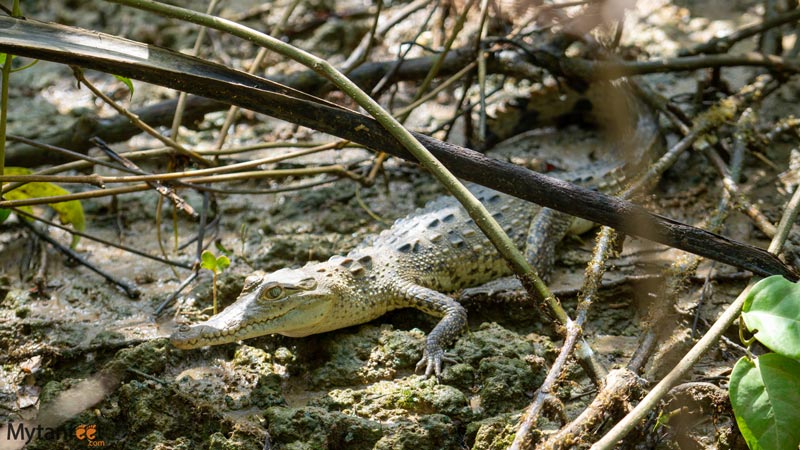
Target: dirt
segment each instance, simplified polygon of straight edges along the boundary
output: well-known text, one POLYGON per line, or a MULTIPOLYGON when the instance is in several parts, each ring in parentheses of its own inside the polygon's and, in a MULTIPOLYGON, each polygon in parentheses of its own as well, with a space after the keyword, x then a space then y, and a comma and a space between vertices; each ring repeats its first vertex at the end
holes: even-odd
MULTIPOLYGON (((179 324, 200 321, 212 314, 212 275, 205 270, 160 317, 155 311, 190 273, 82 238, 76 251, 114 276, 135 284, 142 294, 136 299, 37 240, 13 217, 0 225, 0 449, 21 447, 25 440, 3 440, 23 424, 36 435, 26 448, 71 449, 87 446, 134 449, 262 449, 268 440, 274 449, 500 449, 509 446, 521 414, 545 376, 562 342, 556 326, 522 295, 512 279, 454 294, 469 308, 469 329, 450 349, 456 360, 438 381, 413 372, 435 318, 413 310, 395 311, 367 324, 304 338, 266 336, 239 343, 187 351, 173 349, 166 338, 179 324), (40 269, 47 275, 41 282, 32 276, 40 269)), ((235 300, 245 276, 254 270, 273 270, 341 254, 443 192, 430 176, 409 164, 389 159, 379 182, 368 188, 344 180, 302 191, 265 195, 217 195, 215 208, 219 221, 213 234, 233 262, 216 282, 221 308, 235 300)), ((621 254, 610 261, 612 268, 585 328, 588 342, 608 368, 625 364, 636 348, 648 314, 663 297, 662 271, 682 253, 630 238, 621 254)), ((83 201, 89 233, 158 256, 161 238, 169 258, 192 264, 198 225, 166 204, 158 237, 155 232, 157 193, 147 192, 83 201)), ((12 78, 12 132, 33 136, 72 123, 88 111, 103 116, 110 112, 76 89, 66 68, 42 62, 12 78)), ((702 13, 665 2, 642 2, 626 24, 626 42, 654 55, 668 55, 687 42, 700 42, 754 20, 753 5, 734 5, 732 12, 701 8, 702 13)), ((693 343, 692 324, 696 313, 703 331, 745 284, 735 268, 705 262, 669 314, 676 329, 664 320, 666 339, 642 376, 651 381, 664 375, 693 343), (710 292, 696 308, 708 271, 715 277, 710 292)), ((686 442, 700 442, 699 448, 741 448, 726 401, 712 385, 689 390, 670 402, 697 406, 702 418, 656 427, 654 415, 627 448, 676 448, 686 442)), ((715 206, 721 192, 716 175, 701 155, 689 152, 671 170, 644 204, 654 211, 688 223, 699 224, 715 206)), ((141 13, 119 14, 118 7, 91 5, 84 15, 43 7, 26 10, 28 16, 111 32, 180 49, 192 47, 185 25, 141 13)), ((595 157, 597 130, 549 128, 532 133, 511 146, 527 152, 499 149, 493 155, 514 160, 568 155, 558 165, 595 157)), ((788 166, 790 143, 780 143, 766 153, 778 169, 750 157, 744 185, 771 219, 777 219, 788 191, 778 174, 788 166)), ((571 312, 593 244, 592 232, 563 243, 550 285, 571 312)), ((367 30, 368 20, 332 22, 297 41, 340 58, 358 41, 341 30, 367 30)), ((734 331, 694 369, 693 380, 721 384, 741 351, 734 331)), ((594 386, 577 365, 571 363, 556 393, 571 420, 591 401, 594 386)), ((292 127, 249 116, 234 134, 238 141, 289 136, 292 127)), ((698 75, 653 75, 645 80, 672 95, 693 93, 698 75)), ((371 157, 364 149, 344 149, 293 160, 293 164, 332 162, 348 165, 371 157)), ((735 213, 725 235, 764 247, 767 241, 744 216, 735 213)), ((765 120, 795 111, 796 86, 788 85, 764 106, 765 120)), ((184 130, 187 139, 210 147, 213 126, 221 123, 222 114, 212 114, 194 131, 184 130)), ((251 49, 217 34, 214 48, 227 48, 233 65, 252 54, 251 49)), ((138 84, 133 103, 145 104, 174 94, 138 84)), ((259 189, 290 186, 298 180, 287 179, 266 183, 239 183, 234 188, 259 189)), ((549 411, 537 427, 544 435, 561 427, 559 416, 549 411)), ((389 37, 383 56, 413 30, 407 24, 389 37)), ((726 70, 735 86, 754 71, 726 70)), ((204 200, 194 192, 179 192, 199 211, 204 200)), ((257 16, 260 28, 274 24, 277 12, 257 16)), ((105 89, 122 89, 112 78, 95 75, 105 89)), ((69 234, 52 228, 52 236, 68 246, 69 234)), ((150 138, 136 137, 128 146, 155 145, 150 138)), ((148 171, 166 171, 160 161, 144 162, 148 171)), ((308 2, 303 18, 326 5, 308 2)), ((289 70, 294 65, 278 62, 268 70, 289 70)), ((428 119, 414 116, 410 123, 426 127, 428 119)), ((269 150, 247 156, 256 157, 289 151, 269 150)), ((260 2, 237 5, 246 11, 260 2)), ((323 139, 301 130, 300 137, 323 139)), ((187 5, 203 11, 205 3, 187 5)), ((116 174, 98 166, 97 173, 116 174)), ((71 190, 89 190, 77 184, 71 190)))

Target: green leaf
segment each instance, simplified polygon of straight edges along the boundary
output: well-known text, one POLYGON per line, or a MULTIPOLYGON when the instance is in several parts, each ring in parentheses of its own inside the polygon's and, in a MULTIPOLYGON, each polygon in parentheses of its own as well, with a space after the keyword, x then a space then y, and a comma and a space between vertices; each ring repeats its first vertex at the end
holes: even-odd
POLYGON ((0 223, 4 222, 9 216, 11 211, 12 210, 7 209, 0 208, 0 223))
MULTIPOLYGON (((70 192, 55 184, 44 182, 32 182, 23 185, 3 195, 9 200, 17 200, 65 195, 71 194, 70 192)), ((67 202, 51 203, 47 205, 56 211, 62 224, 68 224, 78 231, 85 231, 85 219, 83 209, 80 201, 76 200, 66 201, 67 202)), ((5 174, 10 175, 26 175, 32 173, 29 169, 17 167, 5 167, 5 174)), ((79 236, 73 234, 71 245, 72 249, 76 246, 80 238, 79 236)), ((33 212, 29 206, 22 209, 28 212, 33 212)))
POLYGON ((216 258, 214 254, 208 250, 204 250, 201 255, 201 267, 216 273, 217 271, 217 267, 216 258))
POLYGON ((757 330, 754 336, 767 347, 775 352, 794 359, 800 359, 800 285, 791 282, 780 276, 773 276, 761 280, 749 292, 742 309, 742 315, 745 324, 750 331, 757 330))
POLYGON ((130 78, 125 77, 118 75, 114 75, 115 78, 125 84, 128 88, 130 92, 131 99, 134 93, 134 86, 130 78))
POLYGON ((5 53, 0 53, 0 65, 4 65, 7 58, 7 54, 5 53))
POLYGON ((214 243, 216 249, 221 253, 225 255, 228 255, 232 253, 230 250, 225 247, 220 239, 216 239, 214 243))
POLYGON ((223 255, 216 257, 210 250, 204 250, 201 255, 201 267, 211 271, 215 273, 221 272, 225 269, 230 266, 230 260, 227 256, 223 255))
POLYGON ((796 406, 800 404, 800 362, 775 353, 769 353, 759 357, 754 361, 742 357, 734 368, 730 378, 730 395, 733 408, 739 428, 751 450, 761 449, 770 450, 796 449, 800 443, 800 409, 796 406))

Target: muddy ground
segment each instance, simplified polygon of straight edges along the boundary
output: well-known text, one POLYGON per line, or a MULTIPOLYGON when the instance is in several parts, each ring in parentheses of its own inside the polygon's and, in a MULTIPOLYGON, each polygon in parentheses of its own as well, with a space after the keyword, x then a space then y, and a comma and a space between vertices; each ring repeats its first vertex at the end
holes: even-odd
MULTIPOLYGON (((34 238, 14 215, 0 226, 0 424, 0 448, 18 448, 25 441, 4 439, 23 425, 45 427, 26 448, 82 448, 90 445, 131 449, 262 449, 267 441, 276 449, 502 449, 512 441, 515 426, 556 355, 562 339, 551 319, 523 297, 512 281, 486 288, 454 293, 469 309, 469 329, 451 348, 457 363, 448 366, 440 381, 414 373, 425 338, 437 320, 414 310, 395 311, 364 325, 304 338, 267 336, 232 344, 187 351, 173 349, 166 338, 179 324, 199 321, 211 316, 212 276, 206 270, 158 317, 156 310, 190 273, 82 238, 76 251, 112 275, 134 284, 141 293, 136 299, 34 238)), ((249 272, 299 265, 343 253, 443 192, 431 177, 414 165, 390 159, 375 186, 361 186, 343 180, 291 193, 217 195, 211 214, 218 220, 211 232, 233 261, 217 282, 221 307, 233 302, 249 272)), ((663 272, 682 253, 630 237, 619 257, 612 258, 600 301, 593 305, 585 332, 588 342, 608 368, 625 364, 638 344, 649 310, 664 299, 663 272)), ((624 43, 651 55, 670 55, 683 46, 756 20, 759 5, 705 2, 691 5, 644 1, 630 17, 624 43)), ((650 382, 662 377, 693 343, 692 328, 703 333, 746 283, 747 275, 732 267, 704 262, 662 324, 667 334, 642 377, 650 382)), ((67 68, 43 62, 12 77, 11 132, 34 137, 62 127, 84 114, 108 115, 109 111, 76 86, 67 68)), ((643 203, 653 211, 692 224, 702 224, 722 192, 717 175, 701 154, 690 152, 680 159, 643 203)), ((186 25, 92 2, 72 11, 29 5, 28 16, 91 28, 180 49, 193 45, 186 25)), ((724 400, 691 411, 667 425, 656 426, 656 414, 629 439, 625 448, 743 448, 724 400)), ((83 201, 88 233, 156 255, 160 254, 156 229, 157 194, 150 192, 83 201)), ((773 222, 796 181, 785 175, 794 139, 763 149, 763 158, 748 157, 743 187, 773 222)), ((539 131, 493 154, 517 160, 596 149, 599 132, 571 127, 539 131)), ((593 231, 562 243, 550 285, 570 311, 594 240, 593 231)), ((198 225, 165 205, 160 235, 170 259, 192 264, 198 225)), ((250 113, 233 135, 237 145, 292 138, 303 141, 331 139, 250 113)), ((725 387, 730 368, 743 353, 735 330, 693 370, 692 380, 725 387)), ((556 392, 571 420, 590 402, 595 389, 580 367, 571 363, 556 392)), ((355 41, 329 24, 296 39, 341 61, 355 41)), ((329 162, 355 165, 372 157, 365 149, 345 149, 299 158, 273 167, 285 168, 329 162)), ((672 96, 690 96, 704 72, 647 76, 644 80, 672 96)), ((797 110, 795 86, 789 84, 771 98, 761 110, 764 123, 797 110)), ((743 214, 732 213, 723 234, 764 247, 768 241, 743 214)), ((183 130, 187 143, 209 149, 224 114, 215 112, 194 130, 183 130)), ((206 52, 237 63, 253 50, 216 34, 206 52)), ((451 112, 448 95, 411 121, 415 128, 430 129, 451 112)), ((133 103, 144 104, 170 97, 175 93, 137 83, 133 103)), ((229 184, 238 190, 290 187, 304 181, 283 180, 229 184)), ((128 93, 113 78, 92 74, 102 88, 126 102, 128 93)), ((733 69, 724 72, 734 89, 756 71, 733 69)), ((406 24, 385 43, 384 56, 414 28, 406 24)), ((541 434, 560 428, 559 416, 550 413, 539 424, 541 434)), ((357 18, 341 19, 344 29, 363 30, 370 22, 357 18)), ((282 4, 269 14, 256 15, 249 25, 272 24, 282 4)), ((157 145, 141 136, 119 145, 137 148, 157 145)), ((202 209, 203 198, 192 192, 181 192, 197 210, 202 209)), ((146 161, 141 164, 151 171, 168 171, 163 161, 146 161)), ((291 151, 279 148, 236 157, 253 158, 291 151)), ((230 15, 259 5, 244 2, 224 10, 230 15)), ((69 234, 52 228, 50 234, 68 246, 69 234)), ((292 64, 275 62, 268 72, 294 69, 292 64)), ((299 18, 327 5, 308 3, 299 18)), ((681 399, 673 399, 663 410, 678 409, 681 399)), ((202 2, 186 2, 195 9, 204 10, 202 2)), ((328 5, 343 11, 350 4, 328 5)), ((91 189, 70 185, 72 191, 91 189)))

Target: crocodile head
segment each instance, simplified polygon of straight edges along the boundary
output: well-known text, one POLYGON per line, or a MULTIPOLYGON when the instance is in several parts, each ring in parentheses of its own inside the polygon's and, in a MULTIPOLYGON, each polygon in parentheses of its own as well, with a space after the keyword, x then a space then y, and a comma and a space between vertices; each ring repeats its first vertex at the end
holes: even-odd
POLYGON ((276 333, 294 337, 305 336, 319 332, 335 301, 334 291, 318 273, 308 266, 298 269, 282 269, 268 274, 257 272, 247 277, 242 291, 236 301, 221 312, 204 322, 192 325, 183 325, 170 338, 172 344, 177 348, 188 349, 228 343, 259 336, 276 333))

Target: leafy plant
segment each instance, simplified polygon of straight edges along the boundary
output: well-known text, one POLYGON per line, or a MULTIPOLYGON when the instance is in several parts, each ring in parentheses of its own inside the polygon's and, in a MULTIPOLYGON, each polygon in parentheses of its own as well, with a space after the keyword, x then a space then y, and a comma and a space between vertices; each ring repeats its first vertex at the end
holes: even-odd
MULTIPOLYGON (((4 198, 8 200, 18 200, 66 195, 71 193, 60 186, 51 183, 43 182, 30 182, 4 194, 4 198)), ((83 209, 79 200, 71 200, 70 201, 47 204, 57 213, 62 224, 68 224, 78 231, 85 231, 85 219, 83 209)), ((4 171, 6 175, 27 175, 31 173, 29 169, 18 167, 5 167, 4 171)), ((9 210, 0 209, 0 223, 8 217, 9 210)), ((79 236, 73 235, 71 245, 72 249, 76 246, 80 238, 79 236)), ((28 206, 23 206, 19 209, 32 214, 33 212, 32 207, 28 206)))
POLYGON ((739 428, 750 449, 797 449, 800 444, 800 357, 800 285, 791 282, 780 276, 772 276, 757 283, 748 294, 742 309, 742 320, 745 327, 754 334, 753 338, 774 352, 755 357, 743 356, 735 366, 730 378, 730 398, 739 428))
POLYGON ((134 86, 131 79, 130 78, 118 75, 113 75, 115 78, 125 84, 130 92, 130 97, 131 99, 134 93, 134 86))
POLYGON ((224 255, 217 257, 210 250, 205 250, 201 255, 201 267, 205 269, 210 270, 213 274, 212 296, 213 300, 213 314, 218 314, 217 291, 216 287, 217 283, 217 275, 230 266, 230 259, 224 255))

